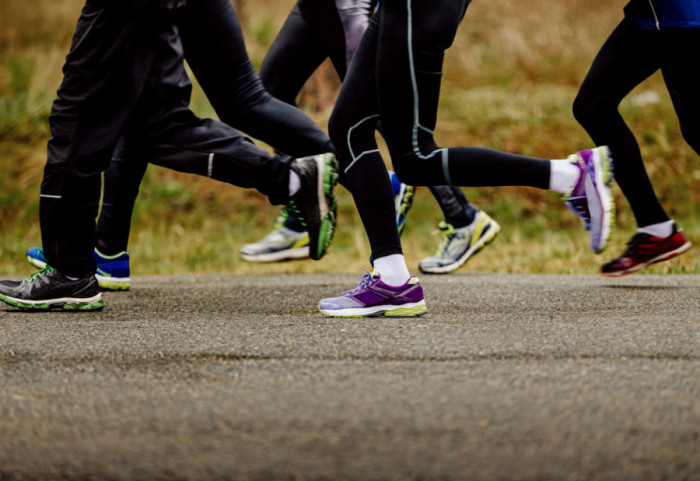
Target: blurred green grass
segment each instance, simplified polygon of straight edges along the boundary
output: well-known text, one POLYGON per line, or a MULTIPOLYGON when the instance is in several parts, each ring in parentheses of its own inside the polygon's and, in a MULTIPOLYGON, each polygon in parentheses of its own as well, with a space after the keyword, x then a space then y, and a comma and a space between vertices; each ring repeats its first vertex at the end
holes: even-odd
MULTIPOLYGON (((592 144, 583 130, 574 120, 570 109, 578 87, 600 45, 621 18, 624 0, 537 1, 475 0, 446 59, 437 135, 440 145, 484 146, 540 157, 560 158, 592 144)), ((232 272, 243 273, 354 272, 366 265, 369 252, 365 235, 349 194, 339 188, 340 216, 337 236, 327 257, 320 262, 301 261, 276 264, 252 264, 239 260, 238 252, 242 244, 257 240, 268 232, 278 211, 258 193, 150 166, 134 214, 130 246, 135 274, 232 272)), ((61 77, 60 70, 82 2, 78 0, 2 0, 0 8, 0 274, 21 276, 32 271, 23 258, 27 247, 41 245, 38 224, 38 195, 45 157, 49 109, 61 77)), ((469 198, 499 221, 503 229, 496 241, 468 263, 461 272, 478 271, 537 273, 595 273, 602 262, 619 253, 636 228, 628 206, 616 186, 618 225, 608 251, 598 257, 591 254, 579 222, 553 194, 525 187, 465 189, 469 198)), ((699 203, 700 159, 683 141, 661 77, 657 74, 636 89, 620 108, 640 142, 646 164, 664 206, 694 240, 700 239, 699 203)), ((291 7, 293 0, 243 1, 243 24, 250 55, 257 66, 291 7)), ((423 256, 432 254, 440 240, 434 232, 441 217, 439 208, 427 189, 420 189, 403 238, 405 253, 412 270, 423 256)), ((329 98, 339 87, 326 68, 305 87, 301 107, 325 129, 330 112, 329 98)), ((647 269, 649 273, 700 273, 700 255, 696 247, 678 259, 647 269)), ((196 87, 191 106, 201 116, 215 116, 202 91, 196 87)))

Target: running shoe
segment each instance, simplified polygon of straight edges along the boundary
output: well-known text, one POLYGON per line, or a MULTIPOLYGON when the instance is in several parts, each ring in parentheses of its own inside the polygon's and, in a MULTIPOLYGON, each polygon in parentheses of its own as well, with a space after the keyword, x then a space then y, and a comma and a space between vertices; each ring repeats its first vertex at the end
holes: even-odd
POLYGON ((32 310, 48 310, 54 308, 66 310, 84 311, 101 310, 104 306, 99 286, 95 277, 91 275, 77 280, 71 280, 49 266, 36 272, 29 278, 16 285, 4 283, 0 283, 0 300, 15 307, 32 310))
POLYGON ((623 254, 602 266, 601 271, 604 276, 617 277, 634 273, 652 264, 670 259, 683 253, 691 247, 691 243, 680 229, 674 223, 673 232, 669 237, 664 238, 652 236, 644 233, 636 233, 628 243, 627 247, 623 254))
POLYGON ((356 289, 344 292, 341 297, 322 299, 319 303, 319 309, 325 316, 336 317, 416 317, 425 314, 427 310, 422 289, 418 278, 413 276, 404 284, 400 286, 391 286, 384 283, 377 271, 364 273, 356 289))
POLYGON ((332 240, 335 230, 337 219, 337 202, 333 195, 333 191, 338 179, 338 163, 333 154, 327 153, 314 156, 296 159, 291 167, 297 174, 301 181, 301 188, 290 199, 287 209, 288 213, 299 218, 309 234, 309 255, 313 260, 318 260, 324 256, 332 240))
POLYGON ((594 149, 584 150, 569 156, 569 161, 580 169, 579 179, 573 189, 567 193, 562 198, 571 211, 581 218, 584 228, 590 232, 590 243, 592 251, 597 254, 603 251, 607 245, 615 217, 615 207, 611 189, 613 180, 612 167, 612 161, 607 147, 603 146, 594 149))
POLYGON ((406 216, 413 203, 415 191, 415 187, 403 184, 394 171, 389 171, 394 196, 397 228, 400 236, 401 235, 406 225, 406 216))
MULTIPOLYGON (((285 227, 285 217, 277 217, 274 230, 261 240, 257 242, 243 245, 241 249, 241 259, 251 262, 275 262, 294 259, 301 259, 309 257, 309 237, 306 231, 299 232, 285 227)), ((395 202, 397 227, 400 235, 406 226, 406 215, 413 203, 415 188, 402 183, 393 171, 389 171, 395 202)))
MULTIPOLYGON (((103 255, 95 248, 94 255, 97 265, 96 278, 101 289, 113 291, 122 291, 130 289, 130 277, 129 254, 125 251, 112 256, 103 255)), ((43 269, 47 266, 44 254, 42 248, 29 248, 26 254, 28 262, 39 269, 43 269)))
POLYGON ((275 224, 275 229, 264 238, 258 242, 244 245, 241 249, 241 259, 251 262, 274 262, 293 259, 300 259, 309 257, 309 237, 306 231, 299 232, 285 227, 285 217, 278 217, 275 224))
POLYGON ((435 255, 424 259, 419 264, 419 268, 423 273, 439 274, 450 273, 465 264, 468 259, 494 240, 500 231, 500 225, 483 211, 477 211, 475 221, 469 226, 457 228, 444 221, 439 222, 439 229, 442 237, 442 241, 435 255))

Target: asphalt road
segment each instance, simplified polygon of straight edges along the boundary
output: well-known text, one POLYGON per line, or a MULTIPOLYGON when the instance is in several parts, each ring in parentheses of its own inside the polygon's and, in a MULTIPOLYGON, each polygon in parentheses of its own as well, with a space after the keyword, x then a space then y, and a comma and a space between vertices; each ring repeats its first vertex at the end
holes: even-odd
POLYGON ((617 280, 588 276, 461 275, 422 277, 429 313, 420 319, 328 319, 314 310, 318 300, 354 286, 359 276, 327 275, 136 277, 129 293, 107 293, 103 313, 28 313, 0 307, 0 480, 69 479, 417 480, 700 480, 700 276, 631 276, 617 280))

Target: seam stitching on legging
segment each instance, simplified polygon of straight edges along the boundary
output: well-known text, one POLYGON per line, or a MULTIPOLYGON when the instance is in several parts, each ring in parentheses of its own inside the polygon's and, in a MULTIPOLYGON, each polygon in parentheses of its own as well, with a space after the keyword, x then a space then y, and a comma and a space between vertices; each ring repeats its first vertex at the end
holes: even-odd
POLYGON ((356 156, 353 151, 351 143, 351 135, 353 130, 357 128, 363 123, 375 118, 379 117, 378 113, 364 118, 359 121, 348 130, 347 138, 347 142, 348 150, 352 159, 351 163, 347 167, 344 172, 347 173, 350 169, 362 156, 379 151, 378 149, 368 150, 370 151, 365 151, 356 156))
POLYGON ((451 184, 448 169, 448 154, 446 149, 437 149, 427 155, 423 155, 420 149, 418 141, 418 130, 422 129, 433 134, 431 130, 421 126, 419 122, 419 100, 416 75, 415 74, 415 64, 413 55, 412 40, 413 29, 412 28, 412 0, 407 0, 407 45, 409 61, 409 68, 414 99, 414 119, 412 129, 412 144, 415 156, 424 160, 434 157, 437 153, 442 151, 443 167, 444 176, 448 184, 451 184))

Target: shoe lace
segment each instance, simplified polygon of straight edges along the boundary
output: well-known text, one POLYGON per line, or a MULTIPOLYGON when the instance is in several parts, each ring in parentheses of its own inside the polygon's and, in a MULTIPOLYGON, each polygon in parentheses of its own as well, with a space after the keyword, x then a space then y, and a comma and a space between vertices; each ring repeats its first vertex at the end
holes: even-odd
POLYGON ((565 202, 570 211, 577 215, 581 220, 585 229, 590 231, 590 213, 588 209, 587 201, 585 197, 569 197, 565 202))
POLYGON ((647 243, 650 237, 648 234, 642 233, 636 233, 627 244, 627 247, 623 253, 622 257, 636 257, 642 247, 643 248, 647 243))
POLYGON ((366 272, 361 278, 357 287, 351 290, 342 293, 343 296, 347 296, 358 292, 362 290, 372 281, 373 277, 371 272, 363 268, 361 269, 366 272))
POLYGON ((398 192, 395 196, 395 207, 398 215, 405 215, 408 210, 411 206, 413 202, 414 190, 411 186, 407 186, 402 197, 398 192))
POLYGON ((295 217, 299 219, 302 225, 306 227, 306 223, 302 215, 301 216, 301 211, 297 205, 294 200, 290 200, 290 202, 285 206, 281 207, 280 211, 282 215, 285 219, 291 216, 295 217))
POLYGON ((55 271, 55 269, 48 265, 46 267, 31 274, 29 278, 23 280, 22 282, 25 283, 29 283, 34 282, 37 278, 42 277, 54 271, 55 271))
POLYGON ((441 257, 447 250, 449 245, 456 234, 457 230, 450 224, 442 220, 438 225, 439 229, 437 233, 442 236, 442 240, 436 252, 436 256, 441 257))

